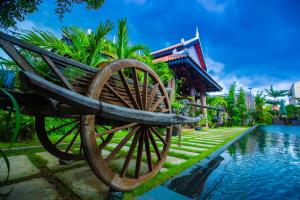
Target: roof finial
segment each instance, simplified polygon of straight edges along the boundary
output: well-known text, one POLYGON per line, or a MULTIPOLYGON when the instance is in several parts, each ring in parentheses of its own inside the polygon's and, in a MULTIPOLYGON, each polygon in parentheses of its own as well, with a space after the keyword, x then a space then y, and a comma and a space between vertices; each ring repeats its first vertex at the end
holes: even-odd
POLYGON ((183 37, 181 40, 181 43, 184 43, 185 41, 183 37))
POLYGON ((196 33, 195 37, 198 38, 199 38, 199 36, 198 25, 196 28, 196 33))

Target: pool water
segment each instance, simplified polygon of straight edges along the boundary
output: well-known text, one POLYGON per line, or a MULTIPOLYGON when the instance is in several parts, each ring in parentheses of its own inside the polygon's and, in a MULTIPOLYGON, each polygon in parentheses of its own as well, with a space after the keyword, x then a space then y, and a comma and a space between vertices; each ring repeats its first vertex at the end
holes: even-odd
POLYGON ((192 179, 187 177, 185 181, 189 181, 188 187, 181 187, 173 190, 187 197, 194 199, 257 199, 261 200, 270 199, 300 199, 300 126, 261 126, 256 129, 233 144, 223 153, 218 158, 213 160, 207 169, 203 170, 195 171, 192 179))

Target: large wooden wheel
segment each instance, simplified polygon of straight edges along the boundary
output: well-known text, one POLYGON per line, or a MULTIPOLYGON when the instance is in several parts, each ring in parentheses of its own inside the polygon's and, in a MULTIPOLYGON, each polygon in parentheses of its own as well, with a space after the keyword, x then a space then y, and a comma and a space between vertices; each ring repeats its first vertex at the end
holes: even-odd
POLYGON ((37 135, 41 143, 48 152, 57 157, 63 160, 79 160, 84 159, 83 149, 80 138, 81 136, 80 132, 81 132, 81 116, 65 117, 49 117, 41 115, 37 115, 35 119, 35 124, 37 135))
MULTIPOLYGON (((86 159, 97 177, 109 186, 115 190, 124 191, 131 190, 158 173, 166 159, 171 140, 171 126, 159 127, 140 124, 130 122, 126 123, 119 121, 111 121, 92 115, 85 115, 82 121, 82 141, 86 159)), ((104 67, 97 75, 90 87, 88 94, 89 97, 100 100, 104 102, 129 108, 154 112, 160 112, 171 113, 170 103, 164 86, 154 71, 144 64, 140 62, 126 59, 113 62, 104 67)))

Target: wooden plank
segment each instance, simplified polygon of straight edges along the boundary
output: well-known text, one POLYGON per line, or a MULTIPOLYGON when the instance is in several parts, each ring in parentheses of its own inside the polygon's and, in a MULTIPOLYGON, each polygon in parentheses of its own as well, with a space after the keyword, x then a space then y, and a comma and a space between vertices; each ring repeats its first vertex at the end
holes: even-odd
POLYGON ((115 91, 113 87, 112 87, 107 83, 105 84, 108 89, 121 101, 124 105, 130 108, 132 108, 132 107, 119 93, 115 91))
POLYGON ((42 55, 42 57, 47 64, 53 71, 57 76, 63 83, 67 88, 73 91, 75 91, 75 90, 71 84, 69 82, 61 71, 60 71, 49 57, 45 55, 42 55))
POLYGON ((147 93, 148 85, 148 72, 145 72, 144 76, 143 91, 143 104, 144 110, 148 110, 147 105, 147 99, 148 91, 147 93))
MULTIPOLYGON (((22 70, 34 73, 36 73, 35 69, 32 66, 18 51, 10 42, 0 39, 0 45, 2 48, 13 60, 22 70)), ((0 33, 1 35, 1 31, 0 33)))
POLYGON ((140 109, 143 109, 143 105, 141 97, 139 84, 137 75, 137 71, 136 68, 133 67, 132 70, 134 85, 135 92, 137 101, 140 107, 140 109))
POLYGON ((157 90, 159 85, 159 83, 157 83, 154 85, 154 89, 153 89, 148 102, 147 106, 148 110, 152 104, 153 101, 157 90))

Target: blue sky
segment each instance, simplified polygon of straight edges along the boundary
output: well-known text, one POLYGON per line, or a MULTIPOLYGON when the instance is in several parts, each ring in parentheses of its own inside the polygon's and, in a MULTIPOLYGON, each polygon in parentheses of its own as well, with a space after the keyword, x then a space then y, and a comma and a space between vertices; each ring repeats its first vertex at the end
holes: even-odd
MULTIPOLYGON (((94 28, 100 23, 108 19, 116 23, 119 18, 127 17, 128 21, 130 42, 135 44, 139 43, 149 46, 153 51, 179 42, 181 38, 190 39, 195 35, 196 26, 199 27, 201 42, 209 72, 226 90, 232 82, 236 81, 238 85, 245 88, 252 87, 255 91, 264 89, 272 84, 281 89, 289 89, 292 83, 300 79, 300 58, 299 54, 300 42, 300 1, 296 0, 182 0, 107 0, 102 8, 96 11, 86 10, 84 5, 74 6, 72 12, 66 15, 61 23, 54 13, 55 4, 47 0, 39 7, 39 11, 27 17, 25 21, 18 25, 22 28, 29 28, 34 27, 54 32, 58 34, 61 27, 67 25, 76 25, 85 29, 94 28)), ((115 33, 115 29, 111 35, 115 33)))

